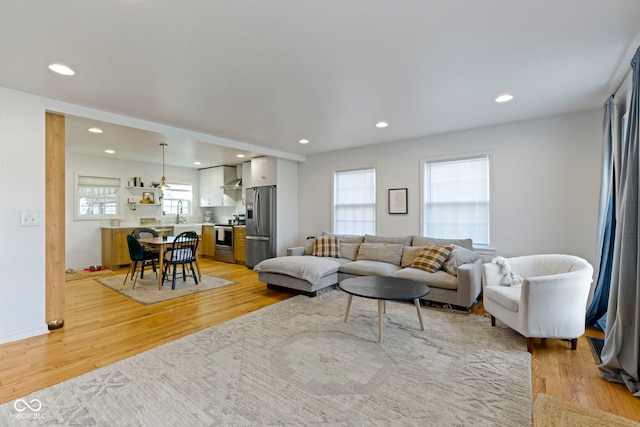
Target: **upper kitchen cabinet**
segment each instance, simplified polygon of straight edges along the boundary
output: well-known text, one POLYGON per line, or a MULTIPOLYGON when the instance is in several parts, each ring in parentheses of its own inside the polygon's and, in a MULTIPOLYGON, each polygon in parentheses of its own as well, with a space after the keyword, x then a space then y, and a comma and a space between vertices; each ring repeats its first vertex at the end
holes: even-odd
POLYGON ((253 187, 252 181, 251 170, 251 162, 250 161, 242 163, 241 167, 242 173, 242 185, 243 189, 253 187))
POLYGON ((238 195, 237 190, 231 189, 226 189, 220 188, 227 183, 236 179, 236 167, 230 166, 221 166, 217 167, 209 168, 199 170, 199 207, 234 206, 238 195))
POLYGON ((260 157, 251 159, 251 187, 277 185, 277 181, 278 159, 270 157, 260 157))

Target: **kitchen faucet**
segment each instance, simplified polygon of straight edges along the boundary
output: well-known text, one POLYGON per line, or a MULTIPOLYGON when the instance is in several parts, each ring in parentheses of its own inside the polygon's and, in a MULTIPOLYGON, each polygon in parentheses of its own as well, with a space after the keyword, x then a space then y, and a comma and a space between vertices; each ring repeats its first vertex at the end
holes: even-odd
POLYGON ((182 200, 178 200, 177 205, 177 214, 176 223, 179 224, 181 223, 182 205, 182 200))

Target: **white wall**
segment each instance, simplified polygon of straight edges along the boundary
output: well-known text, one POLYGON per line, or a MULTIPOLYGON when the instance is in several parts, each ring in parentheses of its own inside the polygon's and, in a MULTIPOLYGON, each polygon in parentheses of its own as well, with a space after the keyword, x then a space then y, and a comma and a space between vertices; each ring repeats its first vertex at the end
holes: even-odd
MULTIPOLYGON (((110 221, 80 220, 74 220, 74 174, 120 178, 123 187, 135 176, 140 176, 147 187, 153 182, 159 182, 162 175, 162 165, 147 163, 66 153, 66 267, 75 269, 101 264, 101 225, 109 225, 110 221)), ((169 166, 165 166, 165 175, 168 181, 174 181, 182 183, 191 183, 194 195, 193 202, 193 212, 189 219, 195 222, 202 222, 202 215, 201 210, 198 206, 198 171, 193 169, 169 166)), ((125 206, 123 210, 123 224, 134 227, 139 226, 141 217, 154 217, 163 222, 174 223, 176 219, 175 215, 163 216, 161 206, 140 206, 134 211, 125 206)), ((130 196, 127 189, 123 188, 124 202, 130 196)), ((141 193, 136 193, 139 198, 141 193)))
POLYGON ((0 88, 0 235, 2 239, 0 248, 0 344, 48 332, 45 316, 45 230, 46 224, 44 215, 45 203, 45 109, 38 98, 0 88), (41 225, 36 227, 20 227, 20 212, 37 212, 41 220, 41 225))
POLYGON ((331 229, 331 187, 333 170, 376 166, 377 195, 377 234, 387 236, 420 234, 421 159, 448 158, 488 152, 491 156, 491 168, 493 215, 491 245, 499 255, 512 256, 536 253, 568 253, 583 257, 593 264, 595 255, 602 131, 602 111, 594 110, 581 113, 395 142, 369 147, 309 156, 299 166, 299 239, 331 229), (388 215, 387 210, 387 196, 388 188, 408 188, 408 215, 388 215))
POLYGON ((297 245, 298 235, 298 216, 297 214, 299 185, 298 178, 298 163, 294 161, 282 159, 277 159, 277 186, 276 190, 277 210, 276 230, 277 236, 276 242, 277 250, 277 256, 286 256, 286 249, 297 245))

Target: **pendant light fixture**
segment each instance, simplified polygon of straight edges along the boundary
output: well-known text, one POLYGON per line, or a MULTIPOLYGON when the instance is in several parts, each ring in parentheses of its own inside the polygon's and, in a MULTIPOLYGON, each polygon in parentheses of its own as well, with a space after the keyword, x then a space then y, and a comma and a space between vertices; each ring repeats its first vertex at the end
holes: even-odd
POLYGON ((160 200, 162 200, 164 196, 166 188, 170 188, 166 185, 165 168, 165 147, 169 145, 166 143, 161 143, 159 144, 162 148, 162 154, 163 152, 162 162, 162 172, 161 185, 161 189, 160 200))

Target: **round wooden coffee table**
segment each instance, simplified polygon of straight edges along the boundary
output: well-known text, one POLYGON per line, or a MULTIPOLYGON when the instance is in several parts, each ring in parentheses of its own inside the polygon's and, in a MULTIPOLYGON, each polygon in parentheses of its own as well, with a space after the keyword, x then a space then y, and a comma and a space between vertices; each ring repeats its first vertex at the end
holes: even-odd
POLYGON ((427 295, 430 291, 428 287, 422 283, 412 280, 399 278, 376 276, 363 276, 343 280, 338 287, 349 294, 344 321, 347 322, 353 295, 378 300, 378 309, 379 317, 378 321, 379 337, 378 342, 382 342, 382 317, 385 310, 385 301, 389 300, 414 301, 417 311, 421 329, 424 330, 424 326, 420 308, 419 298, 427 295))

